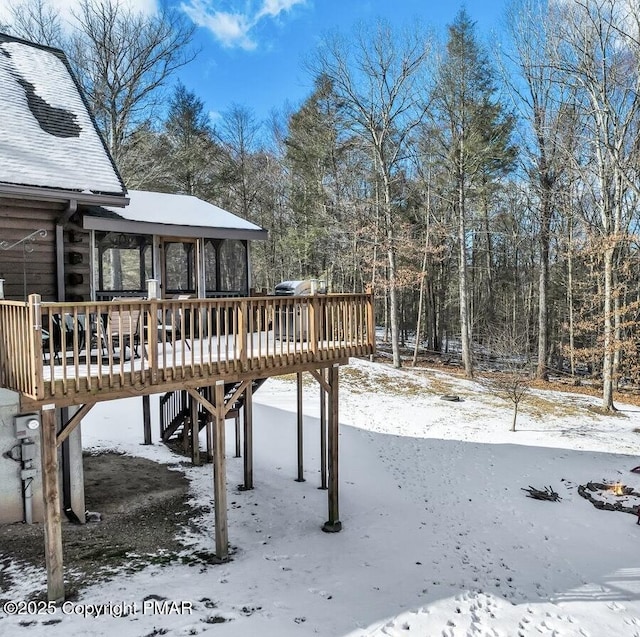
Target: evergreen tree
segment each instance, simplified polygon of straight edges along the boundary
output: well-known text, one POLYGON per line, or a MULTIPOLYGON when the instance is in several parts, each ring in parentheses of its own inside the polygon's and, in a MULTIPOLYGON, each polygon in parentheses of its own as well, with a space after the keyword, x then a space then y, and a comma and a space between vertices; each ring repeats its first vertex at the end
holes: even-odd
POLYGON ((214 177, 211 170, 213 159, 219 151, 213 141, 212 131, 203 101, 181 83, 176 86, 169 104, 169 109, 162 136, 162 160, 166 167, 167 180, 165 187, 172 192, 199 196, 206 199, 212 195, 214 177))
POLYGON ((446 54, 439 67, 435 87, 432 95, 441 158, 448 168, 451 208, 458 230, 458 272, 459 304, 462 356, 466 376, 473 377, 473 365, 468 263, 470 246, 474 240, 469 235, 469 223, 474 204, 481 193, 487 194, 487 188, 504 174, 514 161, 515 149, 509 144, 514 121, 497 98, 495 74, 486 52, 477 40, 474 23, 463 8, 450 26, 446 54))
POLYGON ((340 225, 338 217, 339 198, 338 183, 338 140, 336 99, 330 81, 323 77, 316 79, 315 90, 298 111, 289 118, 288 135, 285 140, 285 161, 290 171, 290 192, 291 222, 286 240, 287 247, 296 255, 297 271, 293 274, 302 278, 323 276, 328 267, 328 251, 329 245, 334 259, 340 243, 340 225))

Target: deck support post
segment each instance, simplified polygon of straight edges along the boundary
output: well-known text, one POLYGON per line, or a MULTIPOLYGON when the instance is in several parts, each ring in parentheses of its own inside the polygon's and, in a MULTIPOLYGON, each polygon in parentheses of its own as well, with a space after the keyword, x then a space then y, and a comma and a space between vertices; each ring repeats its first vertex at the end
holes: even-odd
POLYGON ((42 486, 44 509, 44 531, 45 557, 47 576, 47 596, 49 601, 56 602, 63 601, 65 596, 60 502, 60 498, 58 474, 58 456, 56 440, 56 411, 53 405, 48 405, 41 411, 41 448, 42 486))
POLYGON ((245 390, 245 395, 243 412, 244 438, 244 484, 240 486, 240 490, 249 490, 253 489, 253 399, 253 383, 249 382, 245 390))
POLYGON ((238 408, 235 412, 234 420, 235 426, 235 457, 237 458, 241 457, 241 438, 240 417, 240 413, 238 408))
MULTIPOLYGON (((191 407, 193 400, 193 398, 189 396, 188 392, 183 390, 181 393, 181 401, 182 409, 188 409, 189 417, 189 425, 190 425, 192 412, 191 407)), ((183 454, 187 456, 189 449, 189 440, 190 426, 188 428, 185 423, 182 429, 181 433, 183 454)))
POLYGON ((206 435, 207 453, 207 462, 212 463, 214 458, 213 445, 213 434, 212 430, 213 426, 214 415, 210 413, 207 413, 206 435))
POLYGON ((224 398, 225 392, 224 381, 218 381, 215 386, 215 420, 213 428, 214 465, 213 469, 214 475, 215 536, 215 548, 216 556, 219 561, 224 562, 229 559, 228 552, 227 500, 226 485, 225 440, 225 409, 224 398))
POLYGON ((142 397, 143 405, 143 417, 144 439, 144 445, 152 445, 151 424, 150 400, 150 396, 147 394, 142 397))
POLYGON ((338 478, 338 438, 339 434, 338 417, 338 391, 339 365, 335 364, 328 371, 330 388, 328 402, 328 520, 324 523, 322 530, 329 533, 339 532, 342 528, 342 524, 339 519, 338 478))
POLYGON ((303 390, 302 373, 298 371, 297 376, 297 475, 296 482, 305 482, 304 473, 304 466, 303 426, 303 390))
POLYGON ((193 465, 200 466, 200 461, 199 430, 200 430, 198 409, 199 405, 197 401, 192 398, 190 402, 191 406, 190 424, 191 424, 192 461, 193 465))
MULTIPOLYGON (((321 484, 319 489, 323 490, 327 490, 327 415, 326 411, 327 401, 327 393, 322 384, 319 384, 320 390, 320 472, 321 484)), ((325 369, 321 368, 319 371, 324 380, 326 377, 325 369)))

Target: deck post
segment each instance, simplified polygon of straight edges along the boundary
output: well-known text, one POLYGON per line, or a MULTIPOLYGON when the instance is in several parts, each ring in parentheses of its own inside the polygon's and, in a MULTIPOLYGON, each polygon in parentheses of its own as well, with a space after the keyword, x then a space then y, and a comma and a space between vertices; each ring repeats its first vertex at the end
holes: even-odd
POLYGON ((239 409, 236 409, 234 418, 235 430, 235 457, 237 458, 241 457, 241 436, 240 417, 240 413, 239 409))
POLYGON ((29 332, 29 348, 31 355, 31 359, 28 363, 28 368, 30 375, 31 391, 36 394, 38 398, 44 398, 43 358, 42 325, 41 296, 37 294, 31 294, 28 298, 29 311, 31 324, 29 332))
MULTIPOLYGON (((327 488, 327 417, 326 411, 327 401, 327 397, 325 389, 321 383, 319 384, 320 392, 320 472, 321 484, 319 489, 326 490, 327 488)), ((325 368, 321 368, 319 371, 324 380, 326 377, 325 368)))
POLYGON ((328 490, 328 520, 324 523, 322 530, 329 533, 341 532, 342 524, 339 519, 338 474, 338 438, 339 434, 338 417, 338 389, 339 365, 335 364, 328 370, 330 390, 328 401, 328 475, 329 479, 328 490))
POLYGON ((305 482, 304 473, 304 465, 303 426, 303 388, 302 373, 298 371, 297 376, 297 475, 296 482, 305 482))
POLYGON ((199 429, 200 431, 198 409, 199 405, 197 401, 192 398, 190 402, 191 408, 190 422, 191 426, 192 460, 193 465, 199 466, 200 462, 199 429))
POLYGON ((42 486, 44 509, 44 531, 45 557, 47 576, 47 596, 49 601, 56 602, 65 600, 64 581, 63 556, 58 469, 58 456, 56 440, 56 411, 54 405, 48 405, 41 411, 41 452, 42 486))
POLYGON ((188 421, 189 426, 186 424, 184 424, 181 433, 183 454, 187 456, 189 449, 189 437, 191 425, 192 415, 192 409, 193 399, 189 396, 187 392, 183 390, 181 393, 182 397, 182 410, 187 409, 189 414, 188 421))
POLYGON ((151 423, 150 400, 150 396, 147 394, 142 397, 143 407, 143 417, 144 439, 144 445, 152 445, 151 423))
POLYGON ((249 382, 245 390, 245 396, 243 412, 244 422, 243 421, 244 429, 244 484, 240 486, 241 490, 249 490, 253 489, 253 439, 252 435, 253 427, 253 382, 249 382))
POLYGON ((213 432, 212 432, 214 416, 210 413, 205 414, 207 418, 206 431, 207 457, 207 462, 212 464, 214 455, 213 450, 213 432))
POLYGON ((213 432, 214 460, 214 495, 215 517, 215 551, 217 559, 222 562, 228 561, 228 541, 227 508, 225 448, 225 444, 224 381, 216 381, 215 390, 215 405, 216 411, 213 432))

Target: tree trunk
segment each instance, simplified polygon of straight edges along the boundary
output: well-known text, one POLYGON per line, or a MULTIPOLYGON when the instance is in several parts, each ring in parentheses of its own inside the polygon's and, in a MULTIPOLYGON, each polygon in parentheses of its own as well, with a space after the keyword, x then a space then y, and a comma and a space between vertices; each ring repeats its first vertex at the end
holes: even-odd
MULTIPOLYGON (((459 254, 459 293, 460 315, 461 341, 461 354, 466 378, 473 378, 473 366, 471 346, 470 329, 467 277, 467 265, 465 203, 464 180, 463 176, 459 174, 458 183, 458 232, 459 254)), ((461 144, 461 158, 464 156, 462 152, 462 141, 461 144)))
POLYGON ((551 214, 550 195, 549 191, 543 191, 542 196, 541 208, 540 251, 539 290, 538 327, 538 360, 536 373, 537 379, 548 380, 547 360, 549 349, 548 320, 548 289, 549 267, 550 221, 551 214))
POLYGON ((613 384, 614 376, 613 372, 614 362, 614 335, 613 312, 613 271, 614 251, 614 247, 606 247, 604 254, 604 350, 602 376, 603 376, 603 399, 602 406, 604 410, 610 411, 614 411, 615 407, 613 401, 613 384))

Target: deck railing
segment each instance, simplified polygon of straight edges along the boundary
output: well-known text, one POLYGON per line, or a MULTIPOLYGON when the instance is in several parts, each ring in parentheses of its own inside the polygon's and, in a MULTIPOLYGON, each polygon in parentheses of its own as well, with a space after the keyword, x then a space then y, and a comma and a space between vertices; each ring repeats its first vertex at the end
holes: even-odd
POLYGON ((182 382, 204 384, 230 376, 286 373, 290 368, 374 353, 373 296, 366 294, 332 294, 301 297, 250 297, 214 299, 147 300, 128 298, 105 302, 77 303, 41 303, 38 295, 32 295, 27 303, 0 301, 0 385, 21 393, 36 401, 58 401, 70 395, 113 393, 144 389, 149 392, 156 385, 158 392, 182 382))

